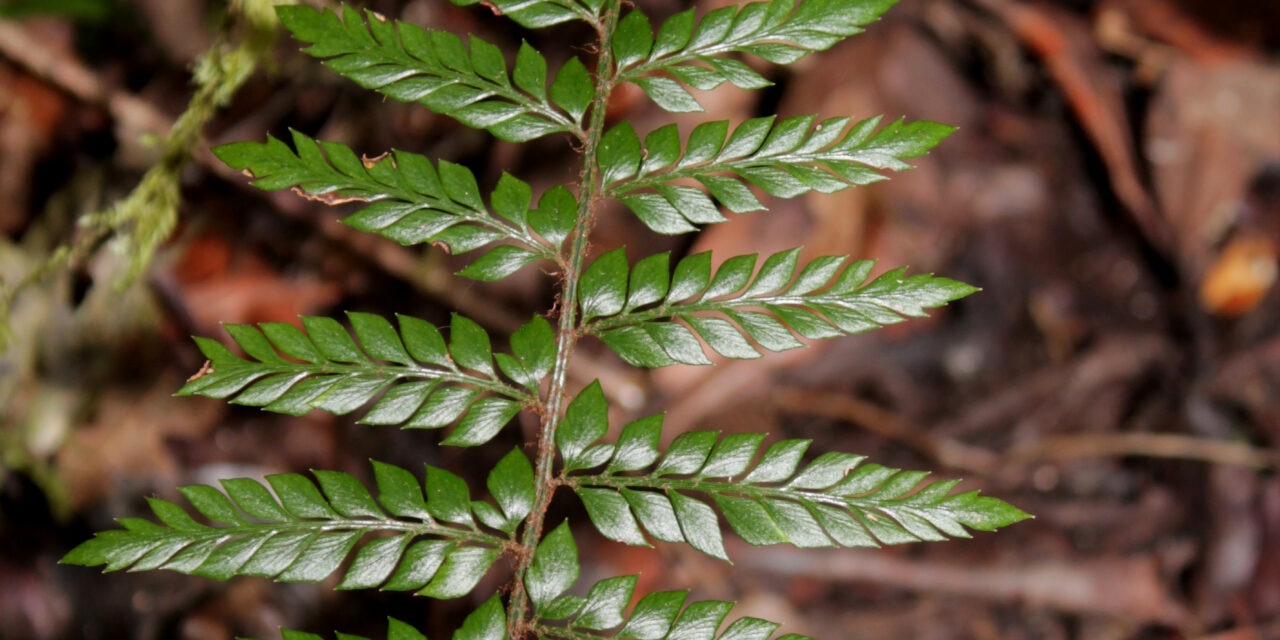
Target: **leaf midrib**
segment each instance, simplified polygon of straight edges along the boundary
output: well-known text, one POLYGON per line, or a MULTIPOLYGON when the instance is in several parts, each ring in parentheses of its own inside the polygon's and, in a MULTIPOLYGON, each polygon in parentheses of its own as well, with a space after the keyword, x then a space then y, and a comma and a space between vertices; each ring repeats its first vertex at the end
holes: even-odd
POLYGON ((806 296, 791 296, 785 295, 745 297, 687 303, 668 303, 643 311, 625 313, 592 321, 587 326, 587 333, 594 333, 624 326, 634 325, 670 317, 702 312, 713 312, 731 309, 764 307, 768 305, 798 307, 809 307, 815 305, 833 305, 852 311, 858 311, 859 304, 877 306, 902 314, 900 310, 874 301, 873 294, 857 291, 836 297, 822 294, 806 296))
MULTIPOLYGON (((675 180, 725 173, 731 173, 746 169, 784 165, 820 165, 825 162, 853 162, 875 170, 876 166, 866 163, 866 148, 854 147, 864 153, 822 151, 811 153, 788 153, 777 155, 740 157, 723 160, 714 159, 684 167, 660 168, 641 177, 617 181, 606 187, 606 194, 613 198, 641 189, 657 187, 675 180)), ((850 183, 844 177, 833 173, 831 178, 850 183)))
POLYGON ((927 505, 927 510, 909 503, 910 498, 875 498, 876 489, 861 496, 837 496, 818 490, 792 489, 785 486, 769 487, 736 483, 726 480, 693 477, 689 478, 667 478, 650 476, 619 476, 607 474, 568 476, 565 481, 572 487, 603 487, 617 490, 637 488, 665 491, 687 491, 705 493, 711 495, 745 496, 758 500, 784 500, 801 503, 809 502, 841 507, 852 510, 866 511, 879 510, 892 515, 894 511, 907 511, 918 514, 931 510, 953 512, 945 506, 945 498, 937 504, 927 505))
POLYGON ((187 537, 193 542, 228 539, 234 537, 249 537, 266 534, 277 535, 285 533, 359 531, 365 532, 382 531, 395 531, 421 536, 429 535, 454 538, 479 543, 485 543, 500 549, 505 542, 500 538, 480 531, 472 531, 425 522, 413 522, 391 519, 368 519, 347 518, 343 519, 237 523, 229 526, 210 526, 203 529, 192 529, 164 527, 163 531, 126 531, 133 539, 164 541, 187 537))
POLYGON ((418 206, 412 211, 425 209, 441 211, 461 218, 467 222, 489 228, 507 237, 518 241, 543 259, 556 260, 557 254, 523 228, 508 224, 485 211, 480 211, 446 198, 442 198, 404 189, 397 185, 379 181, 370 174, 367 181, 358 176, 349 175, 327 164, 326 168, 351 181, 369 193, 368 201, 371 203, 386 200, 398 200, 418 206))
POLYGON ((364 375, 395 380, 421 378, 469 385, 503 395, 526 404, 537 401, 531 395, 499 382, 464 374, 407 365, 370 364, 328 362, 321 364, 298 363, 285 360, 270 362, 241 360, 234 364, 218 367, 214 375, 231 375, 239 370, 272 373, 305 373, 309 375, 338 375, 345 376, 364 375))

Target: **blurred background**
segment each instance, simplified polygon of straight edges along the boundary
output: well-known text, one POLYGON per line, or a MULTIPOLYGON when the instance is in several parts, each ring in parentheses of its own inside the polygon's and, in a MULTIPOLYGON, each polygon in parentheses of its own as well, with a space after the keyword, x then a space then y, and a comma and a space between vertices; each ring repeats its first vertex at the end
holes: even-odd
MULTIPOLYGON (((932 317, 751 362, 634 372, 596 342, 580 347, 570 387, 601 378, 619 421, 666 410, 667 435, 698 427, 815 439, 814 451, 857 451, 882 464, 952 475, 1037 515, 1035 520, 971 540, 873 550, 730 549, 732 568, 683 547, 621 548, 579 525, 585 580, 642 571, 642 589, 689 588, 698 597, 741 601, 738 613, 783 621, 784 630, 832 639, 1280 639, 1280 299, 1275 286, 1280 237, 1280 5, 1274 0, 904 0, 868 32, 786 69, 759 66, 777 85, 761 93, 725 88, 700 95, 708 114, 676 117, 684 132, 703 118, 741 119, 769 113, 931 118, 960 130, 912 170, 875 186, 789 201, 679 239, 654 235, 617 207, 600 216, 592 251, 628 246, 630 256, 714 250, 717 258, 805 246, 807 256, 846 253, 965 280, 984 290, 932 317)), ((7 322, 0 365, 0 638, 277 638, 277 627, 383 636, 389 613, 441 639, 506 577, 496 568, 471 598, 451 602, 243 579, 220 583, 169 573, 111 574, 55 564, 60 555, 119 516, 145 514, 144 496, 175 498, 178 485, 312 468, 342 469, 368 480, 368 457, 415 468, 425 461, 464 473, 476 488, 500 453, 537 437, 529 416, 480 451, 439 448, 436 434, 365 427, 318 412, 296 419, 173 393, 203 362, 188 335, 225 336, 217 323, 279 321, 346 310, 414 314, 444 325, 455 308, 501 336, 553 303, 555 278, 535 267, 494 285, 452 277, 465 262, 433 248, 409 249, 336 223, 345 211, 283 193, 258 192, 207 153, 212 144, 300 131, 375 155, 394 147, 470 165, 486 188, 506 170, 542 189, 576 178, 577 161, 566 139, 552 136, 524 146, 501 143, 418 106, 388 102, 320 67, 240 0, 0 0, 0 265, 7 322), (199 62, 209 49, 246 53, 231 72, 199 62)), ((511 51, 526 37, 556 65, 570 55, 590 56, 585 29, 565 26, 527 34, 483 8, 462 10, 440 0, 371 0, 355 4, 426 26, 479 34, 511 51)), ((637 91, 619 92, 608 118, 632 120, 641 134, 669 120, 637 91)), ((635 0, 656 20, 688 7, 682 0, 635 0)), ((555 502, 553 517, 583 518, 572 498, 555 502)), ((702 11, 728 2, 699 0, 702 11)))

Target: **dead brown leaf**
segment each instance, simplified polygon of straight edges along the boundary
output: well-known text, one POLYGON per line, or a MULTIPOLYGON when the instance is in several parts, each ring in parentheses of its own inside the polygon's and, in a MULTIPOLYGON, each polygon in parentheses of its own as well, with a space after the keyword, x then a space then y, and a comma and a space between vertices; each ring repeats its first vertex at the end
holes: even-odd
MULTIPOLYGON (((357 202, 369 202, 367 198, 352 196, 342 196, 335 193, 310 193, 297 186, 291 188, 291 191, 308 200, 319 202, 330 206, 334 206, 357 202)), ((372 163, 366 159, 365 163, 367 167, 372 163)))
POLYGON ((1244 209, 1249 187, 1264 165, 1280 155, 1280 69, 1241 61, 1208 66, 1188 60, 1176 60, 1171 66, 1151 104, 1145 136, 1144 150, 1151 167, 1156 193, 1176 237, 1178 247, 1194 273, 1202 273, 1214 259, 1212 247, 1226 237, 1244 209))
POLYGON ((1230 317, 1243 315, 1254 309, 1265 297, 1277 280, 1277 270, 1278 246, 1272 238, 1254 235, 1244 235, 1230 241, 1213 262, 1200 285, 1199 294, 1201 305, 1215 315, 1230 317))

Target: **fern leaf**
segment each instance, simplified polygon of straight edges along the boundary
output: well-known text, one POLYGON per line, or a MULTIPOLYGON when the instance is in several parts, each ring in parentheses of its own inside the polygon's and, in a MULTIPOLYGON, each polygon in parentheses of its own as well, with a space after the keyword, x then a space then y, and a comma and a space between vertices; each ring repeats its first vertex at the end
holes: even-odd
MULTIPOLYGON (((335 320, 321 317, 302 317, 305 332, 291 324, 226 325, 226 329, 249 358, 241 358, 213 339, 195 338, 209 362, 177 394, 211 397, 279 413, 301 415, 316 409, 339 415, 350 413, 378 398, 359 423, 433 429, 459 424, 443 441, 444 445, 473 446, 489 441, 523 408, 537 400, 531 393, 512 386, 498 378, 488 335, 478 324, 460 315, 453 315, 448 345, 434 325, 410 316, 399 316, 399 331, 379 315, 347 313, 359 343, 335 320)), ((499 354, 498 367, 510 378, 536 393, 538 382, 549 373, 554 359, 553 333, 547 320, 537 317, 512 336, 513 355, 499 354)))
MULTIPOLYGON (((386 640, 427 640, 426 636, 412 626, 393 618, 388 618, 388 630, 386 636, 386 640)), ((294 630, 281 629, 282 640, 324 640, 323 636, 294 630)), ((340 633, 335 637, 339 640, 369 640, 363 637, 340 633)))
POLYGON ((802 466, 810 440, 781 440, 758 456, 765 434, 734 434, 722 437, 715 431, 690 431, 675 438, 665 453, 660 451, 661 415, 636 421, 624 427, 616 445, 596 444, 608 428, 598 384, 585 389, 570 403, 559 439, 569 484, 582 501, 593 524, 607 538, 635 545, 647 545, 644 533, 664 542, 685 542, 711 556, 727 560, 716 509, 740 537, 754 545, 789 543, 798 547, 873 546, 970 536, 966 529, 989 531, 1030 517, 1010 504, 972 492, 952 494, 957 480, 926 482, 927 472, 896 470, 864 462, 864 456, 829 452, 802 466), (596 474, 574 474, 587 465, 606 468, 596 474), (578 451, 601 451, 586 461, 578 451))
MULTIPOLYGON (((537 637, 576 640, 587 638, 633 638, 645 640, 744 639, 769 640, 779 625, 755 618, 743 618, 729 625, 721 635, 714 634, 733 607, 732 603, 711 601, 686 603, 688 591, 669 591, 650 593, 641 598, 628 614, 624 612, 632 600, 638 580, 636 575, 605 579, 592 586, 585 597, 566 593, 579 578, 578 550, 566 521, 549 534, 538 545, 525 580, 527 589, 534 604, 534 630, 537 637), (605 632, 598 636, 591 632, 605 632)), ((802 640, 804 636, 786 635, 778 640, 802 640)))
POLYGON ((858 333, 924 315, 926 311, 978 291, 968 284, 927 274, 907 275, 904 267, 871 278, 874 260, 850 261, 848 256, 821 256, 799 270, 799 248, 773 254, 758 264, 757 254, 731 257, 713 271, 711 253, 705 252, 683 258, 671 273, 668 253, 653 255, 638 262, 628 275, 624 248, 601 255, 585 272, 582 281, 581 311, 589 333, 595 334, 628 363, 651 368, 677 364, 711 364, 699 339, 723 357, 742 359, 761 357, 757 346, 770 351, 783 351, 804 346, 797 336, 813 340, 858 333))
MULTIPOLYGON (((319 582, 338 570, 346 558, 353 557, 337 589, 381 588, 385 590, 410 591, 437 598, 453 598, 468 594, 501 553, 505 539, 481 530, 472 518, 474 503, 464 482, 447 471, 427 466, 426 491, 409 470, 374 461, 373 468, 379 492, 377 499, 353 476, 335 471, 313 471, 318 485, 302 475, 289 473, 267 476, 265 484, 246 478, 222 480, 223 491, 201 484, 179 489, 198 513, 213 524, 201 523, 172 501, 149 499, 151 508, 159 523, 133 518, 119 519, 124 528, 100 533, 69 552, 61 562, 87 566, 105 565, 107 571, 165 569, 222 580, 241 575, 267 577, 290 582, 319 582)), ((533 500, 511 501, 512 494, 533 495, 533 474, 529 461, 517 449, 495 469, 490 484, 505 513, 502 529, 510 533, 524 519, 533 500)))
MULTIPOLYGON (((508 638, 505 613, 499 596, 495 595, 470 614, 453 636, 453 640, 504 640, 508 638)), ((412 626, 390 617, 386 640, 427 640, 426 636, 412 626)), ((324 640, 322 636, 298 631, 282 630, 282 640, 324 640)), ((368 640, 365 638, 339 633, 336 640, 368 640)))
POLYGON ((655 36, 647 18, 641 11, 632 11, 620 21, 614 40, 615 55, 623 78, 638 85, 661 107, 671 112, 699 112, 703 110, 696 100, 681 84, 700 90, 709 90, 727 82, 744 89, 758 89, 773 84, 746 64, 725 55, 745 52, 776 64, 792 64, 812 52, 825 50, 847 37, 862 32, 861 27, 879 18, 897 0, 768 0, 717 8, 696 19, 692 9, 673 15, 660 26, 655 36))
MULTIPOLYGON (((534 629, 539 638, 577 640, 588 638, 634 638, 646 640, 769 640, 781 625, 763 619, 746 617, 735 620, 717 634, 735 604, 722 601, 688 601, 688 591, 661 591, 644 595, 628 613, 627 608, 633 597, 639 575, 631 575, 605 579, 592 586, 587 596, 565 595, 558 598, 535 622, 534 629)), ((777 636, 775 640, 812 640, 805 636, 789 634, 777 636)))
MULTIPOLYGON (((450 116, 470 127, 484 129, 503 140, 521 142, 564 130, 581 137, 582 112, 558 99, 553 89, 550 101, 538 88, 546 86, 546 63, 541 55, 526 45, 521 50, 526 62, 518 61, 513 84, 503 54, 497 47, 472 35, 467 43, 451 32, 427 30, 412 24, 389 20, 369 10, 366 17, 344 5, 341 14, 300 5, 287 5, 276 8, 283 23, 301 42, 312 43, 305 52, 325 61, 326 66, 361 85, 403 102, 419 102, 435 112, 450 116)), ((570 73, 575 88, 585 82, 590 93, 590 78, 575 57, 561 69, 560 75, 570 73)))
POLYGON ((470 6, 483 3, 491 7, 495 13, 499 13, 508 17, 525 28, 536 29, 574 20, 596 21, 604 4, 604 0, 487 0, 450 0, 457 6, 470 6))
POLYGON ((495 595, 465 618, 463 625, 454 633, 453 640, 506 640, 508 637, 505 611, 499 596, 495 595))
POLYGON ((643 145, 629 123, 619 124, 605 134, 598 158, 608 194, 621 200, 643 222, 656 232, 672 235, 696 230, 696 225, 725 221, 715 202, 736 213, 747 213, 765 208, 748 187, 749 183, 773 197, 791 198, 813 191, 829 193, 886 179, 882 171, 901 171, 912 167, 905 161, 925 154, 953 132, 955 128, 928 121, 905 122, 901 119, 879 129, 879 116, 851 124, 850 118, 831 118, 818 123, 812 115, 776 120, 773 116, 747 120, 731 131, 728 121, 707 122, 694 127, 682 149, 676 124, 666 125, 646 135, 643 145), (671 182, 695 179, 702 189, 671 182))
POLYGON ((542 220, 530 213, 531 190, 528 184, 504 173, 490 197, 493 213, 483 204, 474 174, 467 168, 442 160, 436 166, 419 154, 397 151, 374 158, 358 158, 350 148, 339 143, 318 142, 296 131, 291 134, 296 151, 272 136, 265 143, 237 142, 215 148, 214 153, 227 165, 252 177, 254 186, 271 191, 291 188, 304 197, 331 205, 362 203, 366 207, 341 221, 355 228, 384 236, 406 246, 433 242, 458 255, 498 241, 514 243, 501 245, 463 271, 462 275, 482 280, 497 280, 538 259, 555 260, 558 244, 536 234, 533 224, 542 220))
POLYGON ((537 547, 525 578, 526 589, 534 606, 535 614, 540 615, 548 610, 559 597, 577 581, 580 573, 576 543, 566 521, 544 537, 537 547))

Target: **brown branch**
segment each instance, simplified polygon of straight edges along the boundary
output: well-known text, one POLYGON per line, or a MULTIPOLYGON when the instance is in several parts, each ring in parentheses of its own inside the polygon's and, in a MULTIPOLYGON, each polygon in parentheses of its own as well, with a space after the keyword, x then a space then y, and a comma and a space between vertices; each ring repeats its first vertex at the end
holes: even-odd
POLYGON ((959 409, 958 415, 930 426, 930 432, 954 438, 964 436, 1011 423, 1048 415, 1057 416, 1069 413, 1062 408, 1090 403, 1099 389, 1129 381, 1158 365, 1168 365, 1176 356, 1175 348, 1165 339, 1157 335, 1122 333, 1100 340, 1098 344, 1068 363, 1053 365, 1023 374, 994 394, 959 409))
POLYGON ((761 553, 743 543, 734 541, 731 553, 740 567, 767 574, 835 582, 860 582, 916 591, 944 593, 971 599, 1043 607, 1072 612, 1111 615, 1132 620, 1180 626, 1189 623, 1190 617, 1184 605, 1167 593, 1160 575, 1159 561, 1151 556, 1041 561, 1008 565, 967 565, 954 562, 910 559, 876 550, 844 550, 819 554, 785 547, 771 548, 768 553, 761 553))
POLYGON ((16 23, 0 22, 0 54, 47 82, 83 102, 105 108, 115 120, 124 124, 130 130, 142 132, 163 133, 171 128, 173 121, 147 102, 127 92, 106 86, 93 71, 77 60, 50 49, 32 37, 16 23))
POLYGON ((997 16, 1026 48, 1041 59, 1049 75, 1058 86, 1076 118, 1106 167, 1113 191, 1151 246, 1170 257, 1176 257, 1173 230, 1161 214, 1142 179, 1120 87, 1105 71, 1101 52, 1093 43, 1089 29, 1050 7, 1009 0, 970 0, 975 4, 997 16))
POLYGON ((1024 463, 1036 461, 1128 456, 1195 461, 1221 465, 1265 469, 1280 468, 1280 451, 1257 448, 1246 444, 1178 434, 1158 433, 1078 433, 1074 434, 1045 437, 1016 446, 1007 453, 1011 461, 1024 463))
POLYGON ((849 395, 793 388, 781 390, 772 395, 776 407, 791 413, 822 416, 853 423, 866 430, 903 445, 947 467, 975 474, 988 475, 993 472, 998 462, 997 456, 989 451, 928 431, 910 423, 895 413, 849 395))
POLYGON ((1280 637, 1280 619, 1274 619, 1267 622, 1232 629, 1210 634, 1196 636, 1194 640, 1263 640, 1280 637))

